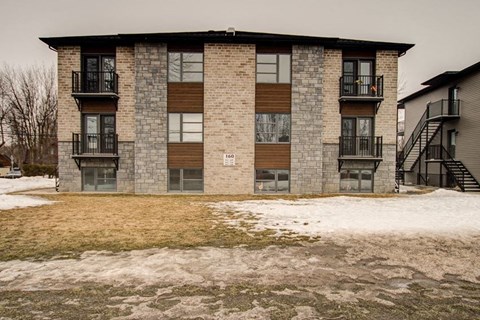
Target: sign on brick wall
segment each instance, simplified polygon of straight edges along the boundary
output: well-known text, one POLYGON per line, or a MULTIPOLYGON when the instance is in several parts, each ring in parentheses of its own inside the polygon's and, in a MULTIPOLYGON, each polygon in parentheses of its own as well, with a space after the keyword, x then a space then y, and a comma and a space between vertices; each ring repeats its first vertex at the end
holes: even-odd
POLYGON ((235 166, 235 154, 224 154, 224 166, 235 166))

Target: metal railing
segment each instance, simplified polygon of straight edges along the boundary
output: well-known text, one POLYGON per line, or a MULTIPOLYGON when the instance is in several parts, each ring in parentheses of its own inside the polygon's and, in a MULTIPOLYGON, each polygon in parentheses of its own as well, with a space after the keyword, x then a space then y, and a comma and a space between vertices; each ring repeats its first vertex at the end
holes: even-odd
POLYGON ((427 114, 427 120, 438 117, 445 116, 459 116, 460 100, 441 99, 437 101, 429 103, 426 110, 427 114))
POLYGON ((345 75, 340 78, 340 93, 339 93, 341 97, 346 96, 375 97, 383 97, 383 76, 359 75, 355 76, 351 75, 345 75))
POLYGON ((383 136, 339 136, 339 157, 368 157, 381 158, 383 153, 383 136))
POLYGON ((72 133, 72 155, 93 154, 111 154, 118 155, 118 134, 84 134, 72 133))
POLYGON ((72 93, 114 93, 118 94, 118 74, 114 72, 88 72, 72 71, 72 93))
POLYGON ((409 138, 405 143, 402 151, 398 153, 397 159, 397 163, 400 168, 402 166, 405 159, 408 155, 412 149, 416 142, 420 136, 427 122, 432 119, 439 117, 446 116, 459 116, 460 110, 460 100, 453 100, 444 99, 427 104, 426 109, 409 138))

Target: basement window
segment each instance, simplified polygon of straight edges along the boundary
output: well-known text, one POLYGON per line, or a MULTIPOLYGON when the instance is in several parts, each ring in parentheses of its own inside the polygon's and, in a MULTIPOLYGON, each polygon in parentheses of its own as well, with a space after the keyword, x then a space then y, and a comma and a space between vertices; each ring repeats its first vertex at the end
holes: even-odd
POLYGON ((203 192, 203 169, 169 169, 168 190, 170 192, 203 192))
POLYGON ((373 192, 373 171, 368 169, 345 169, 340 171, 340 192, 351 193, 364 193, 373 192))
POLYGON ((265 169, 256 169, 255 186, 255 193, 275 193, 277 192, 282 193, 289 193, 289 170, 265 169))
POLYGON ((82 187, 83 191, 100 191, 111 192, 116 191, 116 172, 115 168, 104 168, 90 167, 82 168, 82 187))

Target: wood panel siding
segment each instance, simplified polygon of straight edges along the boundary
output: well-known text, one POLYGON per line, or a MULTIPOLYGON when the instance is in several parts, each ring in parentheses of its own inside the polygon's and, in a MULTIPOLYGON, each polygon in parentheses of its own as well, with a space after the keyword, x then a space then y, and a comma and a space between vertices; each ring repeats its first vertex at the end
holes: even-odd
POLYGON ((271 84, 257 83, 256 86, 255 102, 256 112, 259 113, 291 113, 291 84, 271 84))
POLYGON ((204 83, 168 83, 167 96, 167 106, 168 112, 196 112, 200 113, 203 112, 204 98, 204 83))
POLYGON ((200 53, 204 52, 204 44, 202 43, 187 43, 189 44, 181 43, 168 43, 167 48, 168 52, 200 52, 200 53))
POLYGON ((115 101, 110 99, 108 100, 83 100, 81 103, 81 109, 82 113, 115 113, 116 111, 115 101))
POLYGON ((290 169, 291 148, 290 144, 255 144, 255 168, 260 169, 290 169))
POLYGON ((375 59, 376 57, 376 51, 368 50, 362 50, 364 51, 356 50, 343 50, 342 53, 343 58, 366 58, 375 59))
POLYGON ((168 143, 167 148, 168 155, 167 156, 167 164, 168 168, 203 168, 203 143, 168 143))
POLYGON ((107 55, 111 55, 115 56, 116 52, 116 48, 114 46, 110 47, 98 47, 82 46, 81 51, 82 54, 94 54, 99 55, 97 54, 107 55))
POLYGON ((281 54, 291 54, 292 52, 292 46, 290 45, 269 45, 257 44, 256 47, 256 53, 262 53, 281 54))
POLYGON ((376 108, 374 103, 354 103, 342 102, 341 109, 341 115, 346 116, 375 116, 375 108, 376 108))

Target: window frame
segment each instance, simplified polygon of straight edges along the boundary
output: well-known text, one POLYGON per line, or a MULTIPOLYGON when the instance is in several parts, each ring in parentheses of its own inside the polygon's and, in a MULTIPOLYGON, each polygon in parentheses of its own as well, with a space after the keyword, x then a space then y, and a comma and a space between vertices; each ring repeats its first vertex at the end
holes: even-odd
POLYGON ((342 193, 373 193, 374 191, 374 180, 375 174, 374 169, 368 169, 362 168, 364 169, 354 168, 349 168, 347 169, 343 169, 340 171, 339 178, 339 192, 342 193), (357 191, 347 190, 342 190, 342 172, 344 172, 345 171, 358 171, 357 187, 358 189, 357 191), (362 185, 361 183, 362 179, 362 175, 365 171, 370 173, 371 179, 371 187, 369 191, 366 191, 362 190, 362 185))
POLYGON ((292 125, 291 120, 291 113, 255 113, 255 143, 260 144, 291 144, 291 129, 292 125), (275 136, 275 141, 270 142, 268 141, 258 141, 258 135, 257 124, 265 124, 270 122, 257 122, 257 115, 273 115, 275 116, 275 120, 273 124, 275 128, 275 132, 273 133, 275 136), (285 115, 289 117, 288 136, 288 141, 279 141, 280 137, 280 132, 278 122, 279 124, 279 116, 281 115, 285 115))
POLYGON ((167 57, 167 83, 204 83, 204 52, 194 52, 186 51, 178 52, 168 52, 167 57), (184 72, 184 54, 199 54, 203 57, 201 62, 187 62, 185 63, 201 64, 202 71, 190 71, 184 72), (170 71, 171 55, 178 54, 180 55, 180 59, 179 68, 180 66, 179 75, 179 81, 171 80, 170 75, 170 71), (201 74, 201 80, 197 81, 184 81, 184 73, 201 74))
POLYGON ((118 187, 118 183, 117 170, 113 167, 82 167, 81 174, 81 181, 82 191, 87 192, 116 192, 118 187), (98 190, 98 173, 99 169, 113 169, 114 175, 115 173, 115 178, 106 178, 104 179, 114 180, 114 188, 111 190, 98 190), (88 169, 93 169, 94 175, 94 189, 96 190, 85 190, 85 171, 88 169))
MULTIPOLYGON (((167 139, 168 143, 203 143, 204 141, 204 114, 202 113, 190 113, 184 112, 186 113, 178 112, 169 112, 167 116, 167 139), (197 133, 201 133, 201 141, 184 141, 184 133, 185 133, 183 129, 185 123, 183 120, 185 114, 192 114, 201 115, 202 118, 201 123, 201 132, 186 132, 193 134, 197 133), (170 115, 173 115, 176 114, 180 115, 180 124, 179 133, 180 137, 179 141, 172 141, 170 138, 170 126, 171 124, 170 115)), ((197 124, 200 122, 185 122, 188 124, 197 124)))
POLYGON ((167 190, 167 192, 172 193, 203 193, 204 191, 204 169, 202 168, 168 168, 167 190), (171 170, 179 170, 180 175, 179 180, 179 190, 171 190, 170 175, 171 177, 171 170), (202 186, 201 190, 185 190, 184 187, 184 182, 185 180, 194 181, 200 181, 202 182, 202 186), (184 170, 200 170, 201 172, 201 179, 184 179, 184 170))
POLYGON ((291 84, 292 80, 292 53, 256 53, 256 83, 271 84, 291 84), (288 74, 289 78, 287 82, 280 81, 280 56, 288 56, 289 66, 289 70, 288 74), (275 73, 269 72, 258 72, 258 65, 275 65, 275 73), (258 56, 275 56, 275 63, 269 63, 261 62, 263 63, 258 62, 258 56), (275 82, 265 81, 259 81, 258 74, 275 75, 275 82))
POLYGON ((291 181, 291 171, 290 169, 282 168, 270 169, 272 168, 255 168, 254 175, 254 193, 259 194, 286 194, 290 193, 291 181), (257 181, 263 182, 266 181, 272 181, 270 180, 258 180, 257 177, 257 171, 261 171, 262 170, 274 171, 275 177, 274 181, 275 183, 275 191, 265 191, 257 190, 257 181), (288 174, 288 187, 286 191, 278 191, 278 183, 279 181, 278 176, 278 172, 280 171, 286 171, 288 174))

